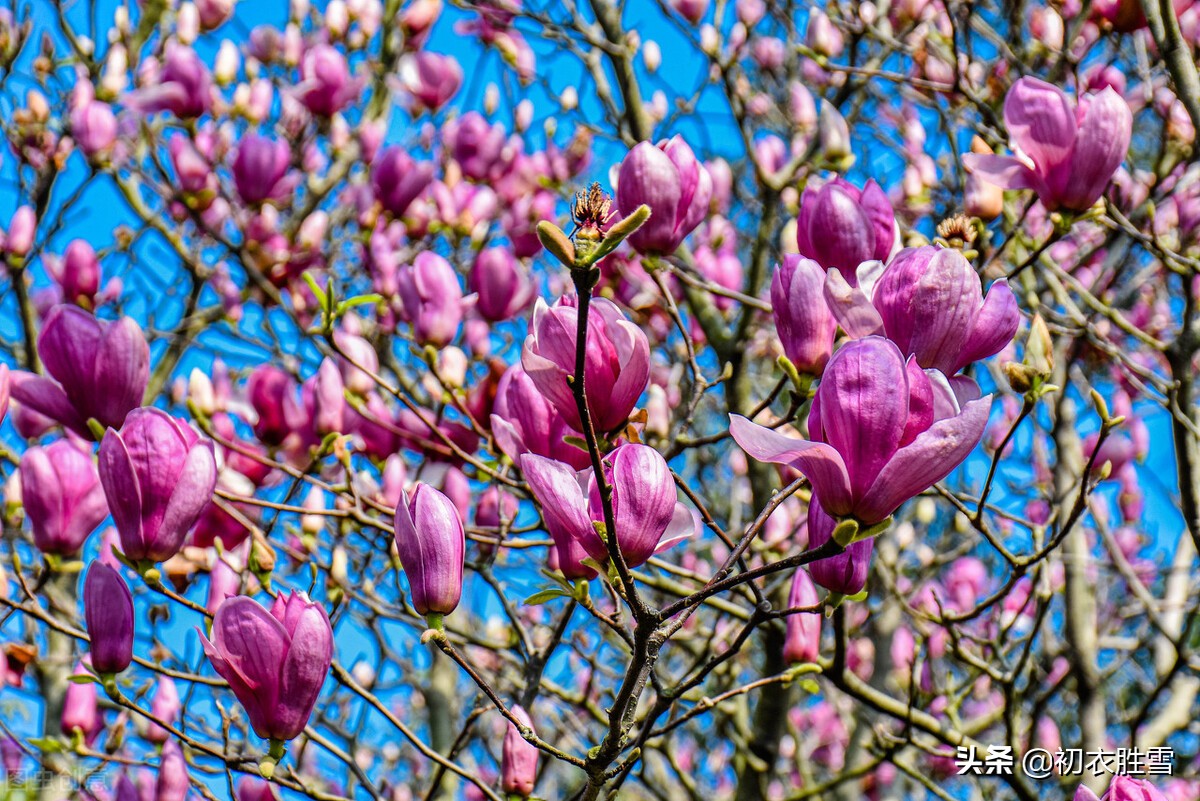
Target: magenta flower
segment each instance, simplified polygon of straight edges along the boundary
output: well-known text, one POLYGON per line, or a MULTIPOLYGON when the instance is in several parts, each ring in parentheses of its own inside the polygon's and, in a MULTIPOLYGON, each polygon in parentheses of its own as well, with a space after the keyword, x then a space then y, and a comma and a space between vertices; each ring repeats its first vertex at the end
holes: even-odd
POLYGON ((826 273, 817 262, 790 253, 774 271, 771 286, 772 311, 778 335, 785 354, 800 373, 819 376, 831 356, 837 324, 824 297, 826 273))
POLYGON ((463 315, 463 295, 457 274, 446 258, 429 251, 424 251, 418 254, 411 265, 402 265, 398 275, 398 290, 406 317, 412 328, 413 336, 418 343, 442 347, 450 343, 456 337, 463 315))
POLYGON ((176 684, 169 676, 160 675, 157 681, 155 694, 151 704, 150 712, 156 722, 150 722, 146 735, 146 739, 152 742, 162 744, 171 738, 170 732, 159 723, 174 725, 178 721, 182 708, 181 702, 176 684))
POLYGON ((315 433, 320 437, 330 433, 339 433, 344 430, 347 405, 345 398, 345 387, 341 372, 336 361, 327 357, 322 362, 317 372, 306 384, 307 395, 311 398, 311 419, 315 433))
MULTIPOLYGON (((612 488, 612 505, 618 543, 628 565, 634 567, 644 564, 653 554, 666 549, 697 533, 696 520, 684 504, 678 502, 675 484, 666 461, 656 449, 640 444, 627 444, 617 447, 602 460, 607 481, 612 488)), ((604 522, 604 513, 598 485, 594 478, 589 482, 588 509, 593 522, 604 522)), ((591 536, 583 538, 583 545, 596 560, 602 562, 607 556, 607 548, 593 528, 591 536)))
POLYGON ((288 741, 299 735, 307 724, 333 658, 333 633, 324 606, 310 601, 305 592, 294 591, 276 598, 269 611, 250 598, 243 596, 226 599, 213 618, 211 641, 200 632, 203 648, 214 668, 227 682, 246 712, 256 734, 265 739, 288 741))
POLYGON ((445 495, 427 484, 418 483, 411 496, 403 491, 394 516, 395 542, 400 559, 409 581, 413 606, 422 615, 443 615, 452 613, 458 605, 462 593, 465 550, 465 534, 461 517, 453 502, 445 495))
POLYGON ((75 306, 61 305, 52 309, 46 317, 38 341, 38 351, 47 371, 58 383, 41 376, 20 373, 13 377, 12 397, 31 409, 58 422, 89 439, 93 436, 86 421, 93 418, 105 427, 119 427, 129 412, 140 405, 149 379, 149 348, 137 323, 128 317, 112 322, 104 321, 75 306))
POLYGON ((469 288, 479 296, 475 308, 486 321, 497 322, 509 319, 526 308, 536 293, 536 288, 531 280, 521 269, 511 250, 501 247, 490 247, 481 251, 474 261, 469 277, 469 288))
POLYGON ((255 368, 247 381, 247 397, 257 416, 254 426, 255 435, 265 444, 275 446, 281 445, 292 431, 294 415, 289 415, 289 408, 294 409, 297 405, 295 398, 296 382, 287 372, 271 364, 264 364, 255 368))
POLYGON ((401 146, 390 146, 378 154, 372 165, 371 178, 375 196, 386 212, 397 218, 402 217, 413 201, 425 191, 432 181, 434 169, 432 163, 425 161, 415 161, 401 146))
POLYGON ((47 256, 43 258, 44 265, 51 278, 62 288, 62 296, 65 301, 77 305, 90 305, 100 288, 101 273, 99 261, 93 248, 86 240, 77 239, 69 243, 61 259, 47 256))
MULTIPOLYGON (((539 752, 536 746, 524 739, 516 726, 509 720, 503 743, 501 765, 501 789, 506 793, 524 799, 531 797, 536 780, 539 752)), ((512 714, 526 727, 532 729, 532 722, 529 716, 521 706, 515 705, 511 707, 512 714)))
POLYGON ((199 209, 207 208, 215 196, 218 186, 209 161, 203 156, 188 137, 177 131, 168 141, 168 153, 173 167, 180 191, 188 195, 197 196, 203 193, 204 197, 197 197, 199 209))
POLYGON ((927 246, 902 250, 880 274, 878 261, 862 264, 852 287, 837 269, 829 271, 824 296, 841 326, 853 338, 881 334, 896 343, 904 355, 913 355, 922 368, 933 368, 950 377, 973 362, 996 354, 1012 341, 1021 319, 1017 303, 1004 278, 995 281, 984 298, 978 275, 959 250, 927 246))
POLYGON ((641 142, 628 153, 620 165, 616 191, 617 206, 623 214, 631 213, 643 204, 650 208, 651 217, 627 239, 630 244, 639 254, 671 254, 706 216, 713 189, 712 178, 680 135, 654 145, 648 142, 641 142))
POLYGON ((552 569, 558 569, 568 580, 581 579, 589 580, 597 575, 596 571, 582 562, 590 556, 583 544, 584 538, 596 536, 587 509, 586 494, 591 470, 575 471, 563 463, 531 453, 520 455, 519 464, 532 493, 542 508, 543 522, 554 543, 549 560, 552 569))
POLYGON ((141 88, 127 96, 125 102, 132 107, 146 114, 168 111, 181 118, 186 119, 199 117, 208 111, 212 102, 212 89, 210 73, 204 63, 192 48, 169 43, 155 83, 141 88))
MULTIPOLYGON (((494 485, 490 485, 481 495, 475 509, 475 527, 492 530, 498 538, 502 524, 512 525, 519 511, 519 503, 516 497, 494 485)), ((481 543, 480 548, 490 554, 494 548, 493 543, 481 543)))
POLYGON ((586 450, 563 440, 566 435, 577 436, 577 432, 569 426, 561 414, 539 391, 533 381, 519 364, 509 367, 498 383, 491 418, 492 433, 501 451, 515 463, 523 453, 532 453, 566 463, 576 470, 581 470, 590 464, 590 458, 586 450))
POLYGON ((34 545, 43 553, 73 556, 80 552, 87 538, 110 513, 91 454, 67 439, 60 439, 46 447, 36 446, 28 448, 22 456, 19 471, 23 504, 33 532, 34 545))
POLYGON ((913 361, 907 365, 896 344, 880 337, 869 337, 845 344, 830 361, 814 397, 808 423, 812 440, 799 439, 756 424, 739 415, 731 415, 731 434, 749 455, 759 460, 791 465, 809 479, 823 509, 834 518, 852 517, 867 526, 883 521, 903 503, 941 480, 963 462, 981 438, 987 423, 992 396, 968 400, 974 387, 959 386, 960 398, 940 373, 925 374, 913 361))
POLYGON ((279 797, 271 783, 252 776, 243 776, 238 782, 236 789, 236 801, 279 801, 279 797))
POLYGON ((232 16, 236 0, 195 0, 195 5, 197 9, 200 25, 205 30, 212 30, 220 26, 232 16))
MULTIPOLYGON (((634 406, 649 382, 649 344, 645 333, 626 318, 619 308, 608 299, 596 298, 591 301, 589 312, 584 382, 587 404, 594 428, 599 433, 615 431, 625 425, 634 406)), ((548 307, 540 297, 536 302, 529 334, 526 338, 522 354, 522 366, 542 395, 551 402, 567 423, 578 432, 582 430, 581 418, 567 377, 574 374, 576 361, 577 297, 564 295, 553 307, 548 307)))
POLYGON ((245 203, 256 204, 268 200, 283 200, 291 190, 293 181, 284 180, 290 168, 291 151, 287 142, 249 133, 240 141, 232 166, 234 182, 239 195, 245 203))
POLYGON ((36 235, 37 222, 34 210, 31 206, 24 205, 17 208, 10 221, 9 228, 3 240, 3 244, 8 253, 21 258, 26 257, 33 246, 36 235))
POLYGON ((817 189, 807 186, 802 196, 796 231, 798 251, 800 255, 815 261, 827 270, 837 268, 843 270, 849 281, 854 281, 854 272, 860 263, 872 260, 886 261, 891 253, 896 233, 894 213, 885 193, 872 179, 861 190, 841 178, 835 178, 817 189))
POLYGON ((295 86, 296 98, 314 114, 326 117, 336 114, 357 99, 363 82, 351 75, 346 57, 336 48, 327 44, 317 44, 307 50, 300 66, 300 83, 295 86))
POLYGON ((126 558, 136 561, 165 561, 178 552, 188 532, 210 501, 216 484, 217 471, 212 441, 204 440, 187 424, 156 408, 146 407, 132 412, 119 432, 110 427, 101 442, 98 455, 100 478, 126 558))
POLYGON ((187 763, 179 743, 174 740, 168 740, 163 747, 154 790, 154 801, 186 801, 190 786, 187 763))
POLYGON ((670 0, 670 5, 675 11, 694 25, 700 23, 706 14, 710 0, 670 0))
POLYGON ((89 652, 93 669, 100 674, 115 674, 123 671, 132 663, 134 632, 134 614, 132 596, 126 583, 117 570, 96 560, 88 569, 84 584, 83 598, 85 618, 90 642, 89 652))
MULTIPOLYGON (((71 737, 77 729, 83 734, 85 743, 90 745, 104 728, 103 716, 98 705, 97 685, 90 681, 78 683, 72 682, 68 683, 64 698, 60 721, 61 732, 71 737)), ((91 675, 81 662, 76 664, 72 675, 81 676, 91 675)))
MULTIPOLYGON (((628 566, 635 567, 645 563, 656 552, 666 549, 695 534, 696 522, 690 511, 676 500, 675 485, 665 460, 654 448, 638 444, 627 444, 618 447, 604 458, 606 476, 613 490, 613 508, 617 543, 628 566)), ((573 550, 573 545, 565 540, 571 538, 593 559, 601 563, 608 559, 608 547, 596 531, 593 523, 604 523, 604 516, 598 487, 590 470, 577 474, 565 464, 527 453, 519 459, 522 471, 542 509, 543 519, 556 544, 564 542, 559 548, 560 560, 564 550, 573 550)))
MULTIPOLYGON (((814 561, 807 566, 809 574, 815 583, 833 592, 848 596, 857 594, 864 589, 868 577, 871 558, 873 553, 874 538, 860 539, 846 546, 844 552, 835 556, 814 561)), ((808 547, 814 549, 820 547, 832 539, 837 522, 822 508, 815 494, 809 504, 807 516, 808 547)))
POLYGON ((1114 777, 1105 794, 1099 798, 1086 786, 1080 785, 1075 794, 1073 801, 1167 801, 1165 795, 1148 781, 1134 778, 1128 776, 1120 775, 1114 777))
POLYGON ((460 118, 448 122, 443 128, 443 137, 448 151, 460 167, 464 176, 470 180, 481 181, 498 179, 504 172, 512 156, 505 153, 508 140, 504 127, 499 123, 489 125, 483 116, 474 111, 469 111, 460 118))
POLYGON ((1047 209, 1087 210, 1100 198, 1128 151, 1132 130, 1132 113, 1127 103, 1110 87, 1098 94, 1081 97, 1074 108, 1064 90, 1027 75, 1016 81, 1009 90, 1004 107, 1004 117, 1016 155, 1006 156, 979 154, 964 154, 964 163, 973 173, 1007 189, 1033 189, 1047 209))
MULTIPOLYGON (((820 652, 822 615, 818 613, 793 613, 786 618, 786 630, 783 654, 785 661, 792 664, 817 662, 820 652)), ((794 575, 788 598, 788 608, 805 607, 814 607, 820 602, 813 580, 803 568, 798 568, 794 575)))
POLYGON ((402 58, 399 67, 399 78, 401 83, 420 106, 434 113, 447 103, 457 92, 462 84, 463 76, 462 68, 454 57, 423 50, 402 58))
POLYGON ((105 155, 111 150, 117 136, 117 120, 111 108, 107 103, 89 100, 75 106, 70 113, 70 128, 72 137, 84 153, 90 157, 105 155))

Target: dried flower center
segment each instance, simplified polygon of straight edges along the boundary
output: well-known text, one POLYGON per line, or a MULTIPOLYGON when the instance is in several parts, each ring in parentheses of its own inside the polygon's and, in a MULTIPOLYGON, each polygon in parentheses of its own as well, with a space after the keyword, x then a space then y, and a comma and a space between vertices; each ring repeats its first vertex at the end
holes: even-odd
POLYGON ((572 209, 572 217, 577 227, 573 237, 577 239, 587 239, 598 240, 603 237, 603 230, 613 215, 612 200, 602 189, 598 182, 593 182, 587 190, 576 193, 572 209))

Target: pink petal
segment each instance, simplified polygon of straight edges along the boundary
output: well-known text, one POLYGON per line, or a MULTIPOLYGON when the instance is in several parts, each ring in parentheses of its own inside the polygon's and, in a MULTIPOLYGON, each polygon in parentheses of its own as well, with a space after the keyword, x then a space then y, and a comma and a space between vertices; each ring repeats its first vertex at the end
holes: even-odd
POLYGON ((991 395, 967 404, 958 416, 936 422, 909 445, 899 450, 883 469, 856 509, 858 520, 868 525, 882 520, 891 514, 902 504, 946 477, 964 461, 980 440, 987 424, 991 403, 991 395))
POLYGON ((791 465, 804 474, 810 481, 831 514, 845 515, 850 513, 853 505, 848 472, 841 456, 829 445, 791 437, 754 423, 742 416, 734 414, 730 416, 730 433, 747 454, 759 461, 791 465))

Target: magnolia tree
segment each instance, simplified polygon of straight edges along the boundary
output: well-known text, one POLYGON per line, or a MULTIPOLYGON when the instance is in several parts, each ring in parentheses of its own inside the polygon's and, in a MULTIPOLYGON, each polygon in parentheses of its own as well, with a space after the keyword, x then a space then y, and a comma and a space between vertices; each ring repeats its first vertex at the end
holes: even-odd
POLYGON ((4 227, 0 287, 0 471, 4 495, 0 572, 0 794, 11 799, 662 799, 1035 799, 1195 801, 1200 680, 1200 408, 1195 397, 1200 331, 1199 3, 1122 0, 1056 2, 703 0, 459 0, 103 1, 24 0, 0 12, 4 227))

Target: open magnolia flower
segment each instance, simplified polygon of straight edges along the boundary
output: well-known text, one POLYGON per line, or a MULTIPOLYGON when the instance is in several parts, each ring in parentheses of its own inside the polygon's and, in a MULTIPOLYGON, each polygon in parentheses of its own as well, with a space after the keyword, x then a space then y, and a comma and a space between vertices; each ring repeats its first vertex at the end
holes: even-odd
POLYGON ((1133 115, 1126 101, 1110 87, 1095 95, 1084 96, 1073 105, 1063 89, 1027 75, 1016 81, 1009 91, 1004 104, 1004 118, 1017 154, 1009 156, 970 153, 963 156, 964 165, 975 174, 1007 189, 1033 189, 1046 208, 1082 211, 1090 208, 1103 193, 1128 151, 1132 133, 1133 115))
POLYGON ((825 511, 834 518, 853 518, 865 526, 883 521, 903 503, 947 476, 963 461, 983 436, 992 397, 979 398, 974 383, 962 379, 953 387, 939 371, 923 372, 914 360, 907 363, 896 345, 887 339, 873 336, 846 344, 831 358, 814 398, 809 418, 810 440, 793 437, 754 423, 739 415, 731 415, 730 433, 747 453, 758 460, 790 465, 808 477, 825 511))
POLYGON ((825 301, 846 334, 855 338, 882 334, 896 344, 903 354, 914 356, 921 367, 935 369, 950 377, 975 361, 993 356, 1013 340, 1021 319, 1017 303, 1005 279, 994 281, 986 296, 982 296, 979 278, 960 250, 928 246, 903 250, 885 267, 878 260, 860 264, 855 281, 850 282, 836 269, 829 271, 825 285, 825 301))

